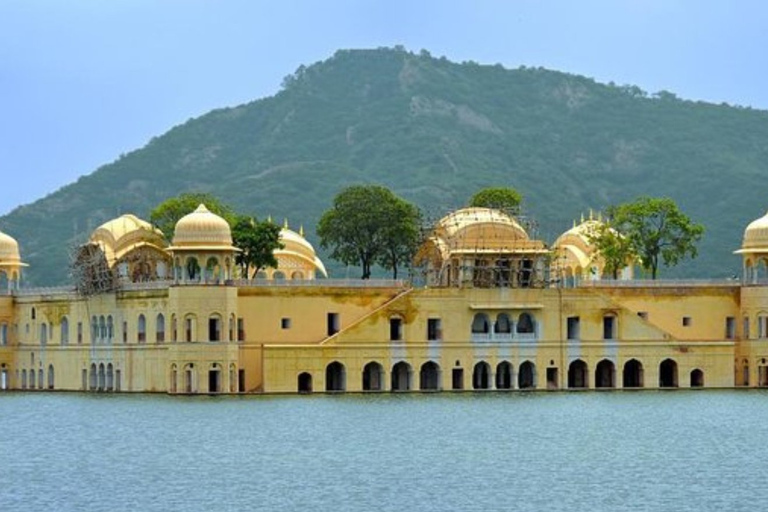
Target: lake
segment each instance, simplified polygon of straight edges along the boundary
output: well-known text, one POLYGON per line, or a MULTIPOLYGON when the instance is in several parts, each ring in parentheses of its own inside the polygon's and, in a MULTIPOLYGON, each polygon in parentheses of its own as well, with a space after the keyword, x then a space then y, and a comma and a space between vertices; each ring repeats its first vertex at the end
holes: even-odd
POLYGON ((656 510, 727 511, 759 509, 768 495, 768 391, 681 391, 545 392, 212 397, 0 392, 0 510, 111 511, 132 510, 379 510, 462 511, 485 510, 656 510))

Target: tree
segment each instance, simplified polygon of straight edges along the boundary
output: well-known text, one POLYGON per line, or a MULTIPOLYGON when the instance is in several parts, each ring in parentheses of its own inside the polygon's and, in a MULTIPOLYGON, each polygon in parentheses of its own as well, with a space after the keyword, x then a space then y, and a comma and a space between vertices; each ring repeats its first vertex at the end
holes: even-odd
POLYGON ((479 207, 492 208, 507 211, 511 213, 518 213, 522 200, 522 196, 516 189, 509 187, 492 187, 480 190, 471 197, 469 204, 470 207, 479 207))
POLYGON ((274 255, 274 250, 285 248, 280 241, 280 227, 270 221, 258 221, 252 217, 240 215, 236 219, 232 228, 233 244, 242 251, 235 256, 236 263, 241 267, 243 277, 248 278, 252 267, 254 274, 267 267, 277 268, 278 263, 274 255))
POLYGON ((673 266, 687 256, 695 258, 697 254, 696 244, 703 236, 704 226, 695 223, 681 211, 672 199, 662 198, 641 197, 633 202, 610 207, 607 211, 612 226, 629 239, 644 269, 651 271, 652 279, 656 279, 660 262, 663 261, 665 266, 673 266))
POLYGON ((156 206, 150 213, 150 221, 159 229, 160 229, 168 240, 172 239, 176 223, 184 216, 192 212, 201 204, 205 204, 206 208, 211 212, 222 217, 230 223, 230 226, 234 223, 235 215, 231 207, 223 203, 213 195, 205 193, 183 193, 175 197, 168 198, 156 206))
POLYGON ((317 233, 320 238, 321 248, 332 248, 331 257, 347 265, 360 265, 362 269, 362 279, 370 279, 372 265, 378 263, 393 270, 396 276, 398 265, 415 252, 414 233, 418 232, 418 211, 414 206, 399 198, 387 188, 376 185, 356 185, 343 189, 334 199, 333 207, 323 214, 318 224, 317 233))
POLYGON ((420 238, 421 213, 416 206, 396 196, 393 202, 385 212, 388 218, 384 224, 382 232, 382 250, 377 262, 382 267, 393 272, 393 279, 397 279, 399 265, 409 267, 418 249, 420 238))
POLYGON ((630 238, 621 234, 617 231, 607 222, 597 222, 591 226, 587 232, 587 238, 595 247, 598 253, 602 257, 604 264, 604 271, 611 274, 613 279, 618 279, 619 272, 628 265, 632 264, 636 258, 636 254, 634 246, 630 238))

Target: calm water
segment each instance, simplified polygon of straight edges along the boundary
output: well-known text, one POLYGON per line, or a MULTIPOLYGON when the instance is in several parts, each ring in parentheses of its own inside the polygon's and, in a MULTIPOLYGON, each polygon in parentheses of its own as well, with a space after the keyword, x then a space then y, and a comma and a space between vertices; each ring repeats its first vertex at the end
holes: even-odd
POLYGON ((468 394, 282 397, 184 397, 0 393, 0 510, 365 510, 664 510, 727 511, 760 509, 768 496, 768 393, 728 391, 468 394))

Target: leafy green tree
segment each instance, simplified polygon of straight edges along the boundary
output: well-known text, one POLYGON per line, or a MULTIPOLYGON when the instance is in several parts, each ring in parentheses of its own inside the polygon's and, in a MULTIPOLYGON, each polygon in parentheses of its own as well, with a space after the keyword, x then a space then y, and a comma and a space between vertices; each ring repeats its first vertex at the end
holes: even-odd
POLYGON ((695 258, 697 254, 696 244, 703 236, 704 226, 695 223, 681 211, 672 199, 662 198, 641 197, 633 202, 610 207, 607 210, 612 226, 629 239, 643 267, 651 272, 652 279, 656 279, 660 262, 667 266, 673 266, 687 256, 695 258))
POLYGON ((600 222, 594 224, 587 233, 587 238, 595 247, 598 253, 602 258, 604 262, 604 272, 610 273, 613 279, 618 279, 618 275, 621 270, 635 261, 636 257, 636 253, 635 248, 630 238, 621 234, 617 231, 607 222, 600 222))
POLYGON ((332 248, 331 257, 347 265, 358 265, 362 267, 362 279, 369 279, 371 275, 371 268, 377 262, 390 269, 396 274, 398 265, 403 263, 415 249, 414 239, 418 240, 418 210, 407 202, 399 198, 387 188, 376 185, 355 185, 342 190, 334 199, 333 207, 325 212, 320 219, 317 230, 321 246, 326 249, 332 248))
POLYGON ((388 205, 384 213, 388 218, 384 224, 381 235, 382 239, 382 249, 377 261, 380 266, 393 272, 393 279, 397 279, 399 266, 409 267, 418 249, 420 238, 421 212, 416 206, 396 196, 392 203, 388 205))
POLYGON ((514 213, 518 213, 522 200, 522 196, 516 189, 509 187, 493 187, 480 190, 471 197, 469 204, 470 207, 481 207, 498 209, 514 213))
POLYGON ((183 193, 177 196, 166 199, 155 207, 150 213, 150 221, 159 229, 160 229, 168 240, 172 239, 176 223, 184 216, 192 212, 201 204, 205 204, 206 208, 213 213, 222 217, 229 222, 231 227, 236 217, 232 208, 222 202, 213 195, 205 193, 183 193))
POLYGON ((242 251, 236 255, 235 261, 241 267, 243 276, 247 278, 251 273, 252 268, 254 274, 267 267, 277 268, 278 263, 274 255, 275 250, 285 248, 279 239, 280 227, 270 221, 259 221, 252 217, 242 215, 237 217, 232 229, 233 244, 242 251))

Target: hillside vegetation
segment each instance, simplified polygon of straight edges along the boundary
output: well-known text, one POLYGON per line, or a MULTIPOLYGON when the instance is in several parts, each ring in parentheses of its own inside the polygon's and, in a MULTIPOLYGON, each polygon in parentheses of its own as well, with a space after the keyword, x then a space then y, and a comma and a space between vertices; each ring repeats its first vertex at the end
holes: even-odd
POLYGON ((698 258, 670 271, 662 270, 662 276, 726 277, 740 272, 741 262, 732 252, 739 247, 744 227, 768 208, 762 185, 768 163, 768 111, 680 100, 671 93, 648 94, 636 87, 601 84, 584 77, 538 68, 507 69, 468 62, 460 64, 398 49, 341 50, 328 60, 297 69, 277 95, 235 107, 215 110, 172 129, 147 144, 50 195, 0 218, 0 228, 18 238, 25 260, 31 263, 26 284, 41 285, 67 281, 68 250, 102 222, 129 211, 147 219, 150 209, 165 198, 187 191, 211 192, 240 211, 304 226, 310 241, 317 244, 314 228, 336 193, 349 184, 380 183, 421 207, 432 219, 466 203, 473 193, 485 186, 513 186, 524 195, 524 211, 538 222, 537 236, 550 243, 584 212, 645 195, 672 197, 689 216, 706 227, 698 258))

